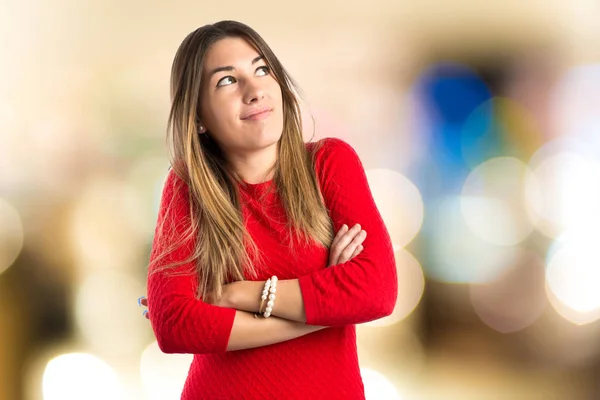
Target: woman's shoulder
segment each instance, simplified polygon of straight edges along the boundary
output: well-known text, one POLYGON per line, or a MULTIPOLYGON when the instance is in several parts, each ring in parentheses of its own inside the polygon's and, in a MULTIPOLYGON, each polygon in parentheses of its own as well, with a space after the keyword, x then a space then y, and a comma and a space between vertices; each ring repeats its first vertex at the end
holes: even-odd
POLYGON ((183 181, 176 171, 171 164, 168 168, 164 178, 164 186, 174 186, 175 184, 179 184, 183 181))
POLYGON ((328 162, 328 161, 333 160, 340 162, 344 162, 344 160, 355 160, 359 158, 354 148, 348 143, 342 139, 331 137, 326 137, 314 142, 305 143, 308 151, 314 154, 316 164, 318 166, 328 162))
POLYGON ((330 154, 330 152, 339 152, 350 151, 355 152, 352 146, 348 143, 342 139, 333 137, 326 137, 314 142, 306 142, 306 148, 311 152, 316 153, 316 155, 326 156, 330 154))
POLYGON ((168 194, 171 196, 180 196, 187 193, 189 191, 189 187, 183 175, 185 172, 184 166, 181 164, 171 164, 168 168, 165 175, 163 183, 163 194, 168 194))

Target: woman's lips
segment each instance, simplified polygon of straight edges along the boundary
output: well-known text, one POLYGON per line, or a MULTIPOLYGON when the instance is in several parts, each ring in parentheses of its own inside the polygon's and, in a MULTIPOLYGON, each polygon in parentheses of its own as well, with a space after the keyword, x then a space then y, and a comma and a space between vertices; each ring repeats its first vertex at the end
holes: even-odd
POLYGON ((246 120, 255 121, 266 119, 271 113, 273 109, 267 108, 262 108, 264 109, 255 110, 251 112, 242 118, 242 120, 246 120))

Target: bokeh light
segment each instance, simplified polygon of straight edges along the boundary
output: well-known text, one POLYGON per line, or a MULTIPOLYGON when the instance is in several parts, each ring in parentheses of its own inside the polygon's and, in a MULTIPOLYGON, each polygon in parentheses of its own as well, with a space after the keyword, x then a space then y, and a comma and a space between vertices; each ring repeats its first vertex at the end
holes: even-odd
POLYGON ((140 197, 137 205, 139 208, 138 212, 130 214, 131 218, 130 226, 143 237, 152 237, 154 233, 164 183, 169 172, 169 163, 166 159, 155 157, 145 158, 133 165, 127 175, 126 186, 132 189, 132 196, 140 197))
POLYGON ((398 322, 410 315, 420 302, 424 291, 425 283, 423 271, 418 261, 414 256, 404 249, 398 248, 395 253, 398 281, 398 296, 394 310, 391 315, 368 323, 366 325, 377 326, 387 326, 398 322))
POLYGON ((546 368, 556 368, 563 370, 577 366, 591 365, 600 354, 600 346, 598 346, 598 338, 600 334, 600 323, 597 319, 599 313, 578 313, 561 303, 551 291, 547 289, 547 295, 551 305, 538 321, 519 335, 521 344, 519 351, 524 351, 526 356, 538 361, 546 368))
MULTIPOLYGON (((600 319, 600 310, 596 309, 586 312, 575 311, 571 306, 567 305, 554 293, 552 289, 547 282, 546 289, 547 297, 553 309, 565 320, 576 325, 584 325, 594 323, 600 319)), ((577 297, 573 296, 571 300, 576 301, 577 297)))
POLYGON ((147 337, 150 333, 148 321, 142 317, 141 312, 135 301, 140 295, 145 293, 145 285, 134 279, 124 271, 110 270, 102 270, 88 276, 78 288, 75 300, 75 313, 77 326, 84 340, 98 353, 114 356, 128 356, 136 353, 140 347, 140 338, 147 337))
POLYGON ((478 316, 485 324, 502 333, 507 333, 519 331, 531 325, 542 315, 547 303, 545 291, 545 273, 544 262, 541 256, 531 251, 525 250, 520 250, 514 264, 507 269, 494 281, 484 284, 470 284, 470 296, 473 307, 478 316))
MULTIPOLYGON (((468 149, 480 141, 480 135, 486 132, 479 130, 464 131, 465 124, 475 109, 492 97, 490 89, 478 74, 470 67, 457 63, 437 63, 427 68, 416 80, 413 90, 415 114, 418 116, 413 128, 417 130, 416 137, 427 137, 430 158, 426 156, 422 163, 426 166, 432 162, 438 164, 443 177, 441 181, 444 190, 450 189, 463 179, 464 175, 468 170, 468 166, 463 156, 464 148, 468 149)), ((492 119, 491 108, 479 110, 489 111, 487 115, 481 111, 478 115, 480 125, 487 126, 492 119)), ((475 164, 485 161, 486 154, 481 153, 475 164)))
POLYGON ((146 347, 142 354, 140 364, 140 368, 142 384, 148 400, 178 399, 181 394, 193 356, 190 354, 166 354, 161 351, 156 341, 154 341, 146 347))
POLYGON ((540 218, 537 229, 548 237, 554 238, 570 229, 589 229, 592 225, 596 232, 600 227, 600 215, 598 211, 600 202, 600 163, 589 157, 573 151, 563 151, 554 153, 543 159, 536 158, 537 165, 532 167, 535 178, 534 182, 539 189, 532 190, 528 190, 526 196, 531 211, 540 218))
POLYGON ((561 238, 555 245, 549 255, 546 275, 547 281, 548 296, 552 304, 558 313, 571 322, 578 324, 590 323, 600 318, 600 269, 600 256, 597 251, 597 241, 594 236, 589 236, 585 234, 573 234, 561 238))
POLYGON ((522 160, 527 160, 544 144, 544 135, 540 127, 540 123, 529 109, 521 103, 512 98, 504 97, 494 97, 492 101, 494 106, 495 119, 502 136, 506 155, 512 156, 522 160))
POLYGON ((513 262, 516 256, 516 250, 514 246, 499 246, 486 241, 471 231, 463 217, 462 208, 462 201, 460 197, 455 196, 445 198, 430 205, 431 212, 429 216, 432 222, 428 225, 426 234, 431 238, 431 246, 427 261, 423 264, 426 274, 430 277, 443 282, 460 283, 483 283, 493 281, 513 262))
POLYGON ((533 176, 524 163, 515 158, 509 157, 492 158, 471 171, 464 185, 461 198, 461 208, 463 217, 467 225, 474 234, 491 243, 501 245, 512 245, 520 243, 530 235, 534 228, 534 223, 530 220, 524 200, 526 187, 530 187, 533 191, 533 176))
POLYGON ((361 368, 361 375, 363 380, 365 391, 365 398, 368 400, 402 400, 402 398, 393 384, 382 374, 372 369, 365 368, 361 368))
POLYGON ((83 399, 98 400, 112 399, 117 400, 122 399, 123 390, 115 372, 107 363, 95 356, 83 353, 72 353, 59 356, 49 361, 43 374, 43 400, 78 400, 83 399))
POLYGON ((463 126, 461 135, 462 145, 462 152, 464 159, 469 166, 473 167, 490 158, 505 156, 512 156, 526 161, 543 144, 542 135, 532 115, 522 105, 511 99, 503 97, 493 97, 480 105, 472 112, 463 126))
POLYGON ((486 83, 470 67, 456 63, 441 63, 431 66, 421 74, 416 83, 416 92, 425 104, 433 120, 456 125, 462 125, 477 106, 489 99, 492 95, 486 83), (462 95, 457 97, 457 92, 462 95))
MULTIPOLYGON (((72 213, 70 237, 77 264, 82 271, 93 271, 99 269, 124 268, 131 268, 136 265, 141 250, 145 249, 144 244, 145 237, 135 233, 145 230, 136 225, 147 216, 144 211, 148 204, 152 203, 150 195, 145 199, 131 187, 113 179, 96 177, 88 182, 83 188, 72 213)), ((155 224, 157 219, 151 217, 155 224)))
POLYGON ((403 247, 410 243, 420 230, 423 222, 424 207, 422 199, 419 191, 414 184, 403 175, 395 171, 384 169, 369 169, 366 172, 370 188, 379 211, 390 234, 393 245, 399 247, 403 247))
POLYGON ((588 64, 573 67, 566 71, 553 89, 551 101, 553 120, 560 135, 564 137, 576 138, 584 142, 589 150, 594 152, 596 160, 600 159, 600 64, 588 64))
POLYGON ((0 185, 9 189, 14 189, 18 184, 22 184, 22 177, 28 172, 16 168, 18 157, 22 155, 14 150, 18 145, 20 138, 18 134, 21 128, 17 119, 17 111, 8 96, 6 96, 4 91, 0 90, 0 181, 0 185))
POLYGON ((470 114, 461 127, 458 140, 460 140, 460 154, 468 167, 473 167, 490 158, 501 156, 504 150, 504 144, 501 129, 498 125, 495 106, 495 99, 493 98, 477 106, 470 114))
POLYGON ((20 216, 17 210, 12 205, 2 198, 0 196, 0 274, 1 274, 12 265, 18 256, 23 246, 24 238, 24 232, 20 216))

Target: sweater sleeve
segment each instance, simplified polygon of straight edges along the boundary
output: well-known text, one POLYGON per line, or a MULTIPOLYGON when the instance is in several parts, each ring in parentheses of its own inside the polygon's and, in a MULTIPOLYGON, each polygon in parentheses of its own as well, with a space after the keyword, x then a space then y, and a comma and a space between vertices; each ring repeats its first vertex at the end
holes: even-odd
POLYGON ((317 150, 316 169, 322 192, 336 233, 344 223, 351 227, 358 222, 368 234, 363 244, 364 249, 360 254, 348 262, 323 269, 301 277, 299 281, 304 302, 307 324, 325 326, 338 326, 362 323, 381 318, 392 313, 396 302, 398 286, 395 258, 390 237, 372 196, 363 166, 357 154, 351 146, 339 139, 324 139, 323 145, 317 150))
POLYGON ((222 352, 226 351, 235 315, 235 309, 214 306, 196 298, 197 282, 194 262, 189 262, 164 270, 159 269, 163 266, 188 259, 193 253, 195 238, 184 240, 186 231, 190 225, 189 187, 170 169, 163 189, 157 224, 150 257, 150 265, 147 283, 148 305, 150 320, 159 348, 165 353, 192 353, 196 354, 222 352), (166 251, 165 257, 156 258, 166 251))

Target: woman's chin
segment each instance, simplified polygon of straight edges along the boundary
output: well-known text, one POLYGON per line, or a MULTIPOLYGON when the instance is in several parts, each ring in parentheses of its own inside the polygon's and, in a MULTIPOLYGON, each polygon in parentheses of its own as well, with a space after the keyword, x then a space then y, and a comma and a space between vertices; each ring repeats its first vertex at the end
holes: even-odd
POLYGON ((281 132, 277 132, 270 129, 266 129, 261 132, 257 133, 256 140, 256 147, 263 148, 271 146, 275 144, 280 140, 281 136, 281 132))

